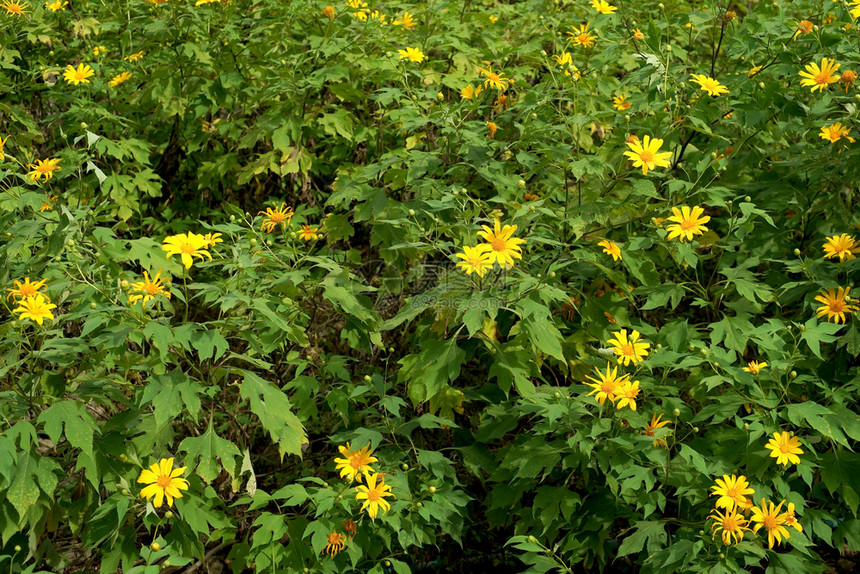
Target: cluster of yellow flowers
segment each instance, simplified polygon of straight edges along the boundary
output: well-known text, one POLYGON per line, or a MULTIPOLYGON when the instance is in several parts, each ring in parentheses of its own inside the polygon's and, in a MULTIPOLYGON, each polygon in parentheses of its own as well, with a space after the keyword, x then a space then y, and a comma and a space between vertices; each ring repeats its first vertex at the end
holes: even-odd
POLYGON ((7 299, 14 297, 19 305, 11 311, 19 314, 19 320, 28 319, 34 321, 41 326, 45 319, 55 319, 51 311, 57 307, 46 294, 40 291, 43 288, 47 289, 45 278, 32 284, 27 276, 23 282, 17 280, 13 282, 14 287, 8 289, 7 299))
MULTIPOLYGON (((856 312, 858 308, 849 295, 851 287, 845 287, 831 288, 827 290, 822 289, 814 299, 822 304, 816 309, 818 318, 826 316, 828 321, 832 321, 838 324, 846 322, 846 315, 850 315, 856 312)), ((840 235, 828 237, 823 245, 824 255, 826 259, 838 258, 840 262, 855 259, 855 254, 860 252, 860 247, 853 236, 844 233, 840 235)))
MULTIPOLYGON (((381 25, 389 25, 389 18, 383 13, 378 10, 369 10, 367 2, 360 0, 346 0, 346 5, 351 11, 353 18, 364 22, 371 21, 376 22, 381 25)), ((410 31, 418 25, 413 16, 406 10, 401 16, 390 21, 391 26, 401 26, 406 30, 410 31)), ((321 13, 330 20, 334 20, 336 13, 336 9, 332 6, 326 6, 321 13)))
MULTIPOLYGON (((286 230, 287 226, 291 221, 294 214, 292 207, 287 206, 283 201, 280 205, 273 208, 268 206, 265 211, 261 211, 257 214, 264 215, 261 230, 271 234, 280 224, 282 231, 286 230)), ((297 233, 299 237, 305 241, 318 240, 320 235, 320 227, 314 227, 309 224, 303 224, 297 233)))
MULTIPOLYGON (((639 381, 630 381, 630 374, 624 373, 618 376, 618 367, 614 367, 608 362, 605 373, 601 372, 599 368, 594 368, 598 378, 587 376, 593 383, 583 383, 593 389, 586 396, 595 395, 595 399, 602 407, 607 399, 618 409, 628 406, 635 412, 637 409, 636 399, 640 392, 639 381)), ((647 357, 651 344, 640 340, 641 335, 638 331, 632 330, 629 336, 625 328, 613 335, 615 336, 606 343, 618 357, 618 363, 626 367, 630 364, 637 365, 647 357)))
POLYGON ((464 246, 462 252, 454 255, 463 260, 455 264, 469 275, 474 272, 481 278, 497 261, 502 269, 509 269, 513 267, 515 259, 522 259, 522 245, 526 240, 512 236, 517 229, 517 225, 508 225, 502 226, 499 220, 494 219, 494 229, 482 224, 482 230, 476 234, 486 241, 473 247, 464 246))

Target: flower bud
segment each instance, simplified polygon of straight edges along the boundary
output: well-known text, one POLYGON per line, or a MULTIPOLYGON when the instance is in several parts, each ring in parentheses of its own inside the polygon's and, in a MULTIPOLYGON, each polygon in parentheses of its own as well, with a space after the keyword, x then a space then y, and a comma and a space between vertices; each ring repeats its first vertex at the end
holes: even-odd
POLYGON ((122 289, 128 289, 130 284, 129 283, 127 280, 122 280, 120 285, 122 289))
POLYGON ((549 276, 551 278, 555 278, 556 276, 556 272, 552 271, 550 271, 549 276))
POLYGON ((89 305, 90 308, 93 309, 97 309, 98 307, 97 303, 93 302, 92 301, 89 305))
POLYGON ((389 354, 393 354, 395 351, 394 347, 390 347, 389 346, 388 351, 389 354))
POLYGON ((119 455, 119 460, 124 463, 128 461, 128 458, 126 454, 123 453, 119 455))
POLYGON ((789 375, 792 380, 798 376, 796 371, 792 370, 789 375))
POLYGON ((160 550, 161 547, 159 543, 156 542, 152 542, 150 546, 151 550, 156 551, 160 550))
POLYGON ((532 113, 531 115, 531 119, 536 120, 538 118, 538 114, 536 113, 532 113))
POLYGON ((700 427, 696 426, 692 428, 693 432, 694 433, 698 433, 700 429, 698 428, 700 427))
POLYGON ((526 183, 525 180, 521 179, 518 181, 518 185, 519 189, 523 189, 526 187, 526 183))
POLYGON ((559 392, 555 392, 553 396, 556 400, 560 399, 561 398, 561 394, 559 392))
POLYGON ((760 81, 758 85, 760 89, 764 89, 765 87, 765 83, 760 81))
POLYGON ((434 486, 430 486, 428 489, 428 491, 431 495, 436 493, 437 491, 436 487, 434 486))
POLYGON ((528 541, 531 543, 536 543, 537 541, 536 537, 535 537, 532 535, 531 534, 528 538, 528 541))
POLYGON ((371 376, 367 375, 364 376, 364 381, 367 382, 371 382, 371 376))
POLYGON ((409 465, 405 463, 404 463, 402 464, 401 465, 401 470, 405 472, 409 470, 409 465))
POLYGON ((662 2, 660 3, 658 3, 658 7, 661 11, 662 10, 666 7, 665 6, 662 2))
POLYGON ((81 129, 87 129, 89 127, 87 123, 85 122, 81 122, 80 125, 81 129))
POLYGON ((23 548, 19 545, 15 545, 14 547, 14 551, 16 552, 20 552, 22 549, 23 548))
POLYGON ((801 252, 799 248, 795 248, 793 251, 794 255, 796 256, 800 256, 801 254, 801 252))
POLYGON ((673 415, 676 417, 679 417, 681 413, 681 411, 677 408, 676 407, 673 411, 673 415))
POLYGON ((267 246, 271 246, 270 247, 273 245, 273 241, 271 239, 267 239, 266 242, 267 246))
POLYGON ((745 196, 744 200, 748 203, 751 202, 751 197, 749 196, 745 196))
POLYGON ((746 431, 748 431, 750 427, 749 423, 744 423, 743 428, 746 431))
POLYGON ((416 213, 414 209, 410 209, 409 208, 408 213, 410 217, 414 217, 416 213))
POLYGON ((257 246, 258 242, 257 242, 256 238, 251 238, 249 242, 250 246, 253 247, 257 246))
POLYGON ((541 53, 541 56, 545 57, 547 56, 547 52, 545 50, 541 50, 540 55, 541 53))
POLYGON ((229 217, 229 221, 234 222, 235 222, 236 218, 235 215, 231 214, 229 217))

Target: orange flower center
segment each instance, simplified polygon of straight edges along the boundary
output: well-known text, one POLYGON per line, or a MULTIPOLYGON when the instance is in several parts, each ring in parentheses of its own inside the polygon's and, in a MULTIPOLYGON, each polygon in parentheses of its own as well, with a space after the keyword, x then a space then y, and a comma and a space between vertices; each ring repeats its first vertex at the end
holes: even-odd
POLYGON ((792 449, 791 445, 786 441, 786 442, 781 443, 779 448, 782 453, 785 454, 789 453, 792 449))
POLYGON ((500 81, 500 77, 497 73, 493 73, 491 72, 486 75, 488 81, 492 83, 499 83, 500 81))
POLYGON ((361 469, 366 463, 366 462, 363 456, 358 454, 350 456, 349 461, 350 466, 357 471, 361 469))
POLYGON ((36 291, 31 284, 23 284, 19 289, 20 294, 24 297, 29 297, 35 295, 36 291))
POLYGON ((144 291, 151 295, 155 295, 158 294, 159 290, 159 286, 155 283, 145 283, 143 287, 144 291))
POLYGON ((374 489, 370 490, 369 489, 367 495, 367 500, 370 502, 378 502, 380 498, 380 494, 378 490, 374 489))
POLYGON ((283 222, 286 218, 286 215, 280 212, 273 212, 270 216, 270 220, 275 224, 283 222))
POLYGON ((774 516, 770 515, 766 515, 763 520, 763 524, 765 528, 769 531, 774 530, 777 526, 776 520, 774 516))
POLYGON ((578 36, 577 37, 577 41, 581 44, 586 44, 590 42, 590 38, 589 34, 585 33, 578 36))
POLYGON ((682 229, 686 231, 695 227, 695 223, 690 219, 685 219, 679 224, 681 228, 682 229))
POLYGON ((9 13, 19 14, 23 14, 23 7, 16 3, 14 4, 10 4, 6 5, 6 8, 9 13))
POLYGON ((187 242, 182 244, 180 250, 183 254, 187 254, 191 255, 195 254, 197 250, 193 244, 187 242))
POLYGON ((615 383, 610 380, 606 381, 603 381, 601 385, 601 392, 608 394, 613 394, 615 390, 615 383))
POLYGON ((643 150, 639 155, 641 162, 648 164, 653 163, 654 157, 652 152, 648 150, 643 150))
POLYGON ((830 75, 827 71, 823 70, 813 77, 816 84, 827 86, 830 75))
POLYGON ((835 299, 829 303, 829 308, 832 313, 841 313, 845 311, 845 303, 841 300, 835 299))
POLYGON ((505 240, 499 236, 495 236, 490 243, 492 250, 498 252, 504 252, 507 248, 505 240))
POLYGON ((722 527, 726 531, 733 532, 738 529, 738 523, 735 517, 729 516, 724 519, 722 527))
POLYGON ((160 475, 157 479, 156 483, 159 488, 165 489, 170 486, 172 479, 169 475, 160 475))
POLYGON ((621 351, 623 355, 632 357, 636 354, 635 353, 634 347, 632 343, 631 343, 626 344, 621 346, 621 351))
POLYGON ((737 486, 732 488, 727 488, 726 491, 726 496, 735 500, 740 496, 737 490, 737 486))

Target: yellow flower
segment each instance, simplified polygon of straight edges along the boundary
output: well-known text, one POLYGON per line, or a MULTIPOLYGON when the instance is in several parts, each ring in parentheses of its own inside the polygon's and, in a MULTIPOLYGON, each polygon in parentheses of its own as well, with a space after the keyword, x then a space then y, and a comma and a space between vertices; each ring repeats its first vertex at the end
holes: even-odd
POLYGON ((800 82, 802 86, 811 87, 811 92, 815 92, 816 89, 822 91, 831 84, 839 81, 840 77, 836 72, 840 66, 831 59, 823 58, 820 66, 813 62, 805 66, 806 71, 799 72, 799 75, 803 78, 800 82))
POLYGON ((109 86, 114 87, 121 85, 132 77, 132 72, 125 71, 115 76, 108 83, 109 86))
POLYGON ((828 321, 832 320, 837 324, 846 321, 845 315, 853 313, 857 311, 858 307, 851 303, 851 298, 849 297, 850 287, 838 287, 838 291, 831 288, 827 292, 821 290, 814 300, 824 304, 817 309, 817 316, 820 318, 826 316, 828 321))
POLYGON ((64 11, 66 6, 68 5, 68 1, 56 0, 54 2, 48 3, 46 1, 46 8, 54 12, 61 10, 64 11))
POLYGON ((773 436, 765 446, 767 449, 771 450, 770 457, 777 459, 777 464, 786 466, 790 463, 795 464, 800 464, 800 459, 797 455, 805 453, 800 447, 801 443, 797 437, 788 432, 775 432, 773 436))
POLYGON ((456 266, 462 269, 468 275, 474 272, 481 278, 486 274, 487 270, 492 268, 494 260, 493 256, 489 253, 490 249, 486 244, 481 244, 475 247, 463 246, 463 252, 454 255, 463 260, 456 263, 456 266))
POLYGON ((424 53, 418 48, 407 47, 404 49, 398 49, 399 58, 401 61, 405 59, 411 62, 420 63, 425 59, 424 53))
POLYGON ((735 510, 730 509, 723 514, 718 509, 714 509, 708 517, 716 522, 712 525, 712 540, 719 529, 721 532, 721 539, 725 545, 736 544, 742 540, 744 536, 744 531, 749 531, 748 522, 743 516, 739 516, 735 510))
POLYGON ((750 69, 748 73, 748 77, 752 77, 756 75, 762 70, 764 66, 760 65, 758 66, 754 66, 750 69))
POLYGON ((761 370, 769 365, 765 362, 758 362, 753 360, 749 362, 747 367, 743 367, 743 371, 749 372, 754 375, 758 375, 761 370))
POLYGON ((567 35, 571 37, 572 41, 575 46, 582 46, 588 48, 594 46, 597 36, 588 31, 590 23, 585 23, 584 25, 580 25, 579 28, 572 26, 573 32, 567 32, 567 35))
POLYGON ((493 15, 489 15, 488 18, 490 22, 490 23, 495 24, 499 19, 498 17, 493 15))
POLYGON ((205 258, 213 259, 207 250, 209 243, 203 235, 198 234, 191 232, 170 236, 165 238, 163 242, 162 249, 167 252, 167 259, 174 255, 179 255, 184 266, 189 269, 193 266, 195 256, 205 261, 205 258))
POLYGON ((40 213, 45 211, 52 210, 53 206, 52 202, 57 200, 57 195, 52 195, 48 196, 47 200, 43 202, 39 209, 40 213))
POLYGON ((335 470, 340 470, 340 474, 341 478, 348 477, 350 482, 355 481, 361 482, 362 478, 362 474, 366 477, 371 473, 376 473, 370 464, 379 460, 371 454, 370 442, 365 448, 354 451, 350 451, 350 444, 348 441, 345 446, 339 446, 338 450, 344 458, 335 458, 336 467, 335 470))
POLYGON ((619 400, 616 406, 618 410, 626 406, 630 406, 631 410, 636 411, 637 409, 636 398, 641 390, 639 387, 639 381, 632 381, 627 380, 618 387, 615 392, 615 396, 619 400))
POLYGON ((860 0, 853 0, 852 2, 852 6, 854 6, 850 9, 850 13, 852 17, 856 18, 860 18, 860 0))
POLYGON ((293 216, 293 209, 282 202, 281 205, 274 208, 269 207, 264 211, 260 211, 257 215, 265 215, 264 220, 260 229, 268 232, 272 232, 280 224, 283 231, 293 216))
POLYGON ((709 487, 713 490, 711 496, 715 495, 719 496, 715 506, 718 508, 725 508, 730 511, 737 505, 742 505, 746 503, 746 494, 754 494, 754 489, 750 488, 746 477, 742 475, 737 478, 733 473, 730 478, 728 475, 723 475, 722 479, 716 479, 716 486, 709 487))
POLYGON ((802 20, 797 22, 797 27, 792 40, 796 39, 798 35, 803 34, 808 34, 812 32, 814 26, 812 22, 807 20, 802 20))
POLYGON ((8 140, 11 136, 7 136, 5 139, 1 137, 0 138, 0 161, 4 161, 5 159, 5 150, 4 152, 5 145, 8 140))
POLYGON ((552 59, 556 61, 559 66, 573 65, 573 61, 572 56, 568 51, 562 51, 561 54, 556 54, 552 56, 552 59))
POLYGON ((855 254, 860 252, 860 246, 857 245, 854 237, 844 233, 838 236, 827 237, 823 246, 825 257, 830 259, 838 257, 840 262, 855 259, 855 254))
POLYGON ((605 373, 601 372, 599 368, 594 368, 599 378, 594 378, 590 376, 585 376, 594 383, 583 383, 588 386, 594 389, 585 396, 595 395, 595 399, 600 405, 604 404, 607 398, 614 404, 617 398, 617 392, 629 379, 629 374, 624 374, 620 377, 617 376, 618 367, 612 367, 610 363, 607 363, 607 368, 605 373))
POLYGON ((384 473, 375 473, 366 477, 366 485, 358 485, 355 500, 366 500, 359 511, 367 510, 368 515, 373 519, 375 519, 380 508, 385 512, 390 509, 390 504, 384 498, 389 496, 394 497, 390 486, 384 483, 384 473))
POLYGON ((321 12, 321 14, 325 17, 329 18, 330 20, 334 20, 336 9, 332 6, 326 6, 321 12))
POLYGON ((591 0, 591 6, 596 9, 598 13, 603 14, 611 14, 617 11, 617 7, 612 6, 608 4, 607 0, 591 0))
POLYGON ((466 99, 471 100, 476 97, 478 97, 483 90, 483 88, 480 84, 476 89, 470 84, 465 87, 461 89, 460 94, 462 99, 466 99))
POLYGON ((486 125, 488 132, 489 137, 490 139, 494 139, 494 137, 497 131, 498 127, 496 123, 494 122, 487 122, 486 125))
POLYGON ((505 91, 513 82, 513 80, 509 78, 505 78, 503 72, 493 72, 491 66, 489 66, 485 69, 480 67, 478 69, 479 75, 486 78, 482 87, 487 88, 491 87, 500 91, 505 91))
POLYGON ((307 224, 303 224, 298 232, 298 236, 305 241, 316 240, 320 238, 318 233, 320 229, 319 227, 312 227, 307 224))
POLYGON ((753 516, 750 520, 756 523, 752 531, 757 533, 760 528, 764 527, 768 533, 768 538, 769 548, 773 548, 774 542, 781 543, 783 538, 788 539, 790 535, 787 529, 783 526, 785 523, 785 517, 779 513, 784 501, 775 507, 772 502, 769 503, 766 499, 762 499, 761 503, 761 507, 752 507, 753 516))
POLYGON ((142 489, 140 495, 147 500, 154 498, 153 504, 154 508, 160 508, 166 498, 168 506, 172 506, 174 499, 183 497, 181 490, 187 490, 189 486, 188 480, 179 477, 185 471, 186 467, 173 469, 174 458, 162 459, 157 463, 152 464, 149 469, 143 469, 136 483, 149 485, 142 489))
POLYGON ((639 41, 644 40, 644 34, 640 29, 636 28, 634 31, 634 38, 639 41))
POLYGON ((20 0, 3 0, 2 4, 0 4, 7 12, 9 15, 22 16, 29 12, 29 4, 20 0))
POLYGON ((210 233, 205 234, 204 239, 206 240, 208 248, 215 247, 217 243, 223 242, 223 239, 221 237, 222 233, 210 233))
MULTIPOLYGON (((651 421, 646 427, 643 433, 647 436, 654 436, 654 430, 664 427, 672 422, 668 420, 664 421, 661 420, 662 416, 654 414, 651 421)), ((655 446, 661 445, 668 449, 668 445, 666 439, 667 436, 671 436, 672 433, 669 434, 654 440, 652 444, 655 446)))
POLYGON ((802 526, 797 519, 795 513, 795 507, 794 503, 788 503, 786 512, 781 515, 783 519, 785 526, 795 528, 798 532, 802 532, 803 530, 802 526))
POLYGON ((29 277, 26 277, 23 283, 17 280, 13 282, 14 288, 8 288, 7 300, 13 296, 19 299, 23 299, 28 297, 32 297, 39 293, 40 288, 46 287, 47 278, 31 284, 29 277))
POLYGON ((710 221, 710 216, 701 216, 704 212, 703 208, 695 205, 692 209, 687 206, 682 206, 680 210, 676 207, 672 207, 673 215, 666 219, 675 223, 665 226, 668 233, 667 239, 679 238, 681 242, 693 239, 694 235, 701 235, 708 230, 705 224, 710 221))
POLYGON ((416 22, 411 14, 407 10, 399 19, 395 19, 392 23, 392 25, 400 25, 407 30, 411 30, 417 26, 417 22, 416 22))
POLYGON ((840 121, 835 123, 821 128, 820 137, 833 143, 844 137, 854 144, 854 139, 848 135, 851 128, 847 126, 843 126, 840 121))
POLYGON ((729 93, 728 89, 718 81, 702 74, 692 74, 691 77, 693 82, 698 84, 702 90, 707 92, 711 97, 717 97, 723 94, 729 93))
POLYGON ((81 83, 89 83, 88 78, 93 76, 95 72, 93 70, 90 66, 80 63, 77 68, 75 68, 69 64, 64 72, 64 77, 67 83, 78 85, 81 83))
POLYGON ((164 287, 164 282, 170 282, 169 278, 160 279, 161 271, 160 269, 154 278, 150 279, 147 272, 144 270, 144 281, 131 284, 131 293, 128 298, 129 303, 133 304, 142 299, 142 305, 144 309, 147 302, 153 299, 158 295, 162 295, 169 299, 171 298, 171 293, 164 287))
POLYGON ((108 49, 104 46, 95 46, 93 49, 93 54, 94 56, 98 56, 102 54, 106 54, 108 53, 108 49))
POLYGON ((611 346, 613 351, 618 357, 618 362, 626 366, 632 362, 635 366, 647 357, 650 343, 643 341, 639 343, 640 333, 633 329, 628 340, 627 330, 623 329, 614 334, 614 338, 607 341, 607 345, 611 346))
POLYGON ((608 254, 612 256, 614 261, 622 260, 622 256, 620 246, 613 242, 608 240, 603 240, 598 243, 598 246, 604 247, 603 251, 608 254))
POLYGON ((334 557, 344 549, 346 539, 343 535, 336 531, 333 531, 327 538, 328 543, 322 553, 324 554, 328 554, 332 557, 334 557))
POLYGON ((493 262, 497 261, 502 268, 511 268, 514 264, 514 259, 522 259, 522 248, 519 244, 526 243, 524 239, 513 237, 513 233, 517 230, 517 225, 506 225, 502 227, 499 220, 495 218, 493 230, 487 225, 482 225, 483 231, 479 231, 477 235, 486 241, 486 248, 490 255, 493 262))
POLYGON ((58 307, 51 303, 49 299, 41 293, 26 297, 18 302, 18 307, 11 311, 15 313, 19 313, 19 320, 30 319, 42 325, 44 319, 55 319, 50 310, 58 307))
POLYGON ((669 163, 668 159, 672 156, 672 152, 658 152, 663 143, 662 139, 652 138, 646 134, 641 144, 638 139, 631 141, 629 138, 626 145, 631 149, 622 153, 635 163, 632 164, 634 168, 642 167, 643 175, 647 175, 648 171, 652 170, 656 167, 668 167, 669 163))
POLYGON ((27 174, 31 182, 39 181, 43 177, 47 181, 53 178, 53 172, 61 169, 59 165, 61 158, 53 158, 55 159, 36 160, 36 164, 29 164, 26 166, 33 169, 27 174))
POLYGON ((140 60, 144 57, 145 53, 144 51, 139 51, 141 52, 134 53, 124 58, 124 60, 129 61, 136 61, 140 60))
POLYGON ((632 103, 626 101, 626 96, 622 95, 617 96, 613 97, 613 107, 617 110, 621 111, 629 109, 632 105, 632 103))
POLYGON ((369 15, 370 19, 373 21, 379 21, 380 24, 385 25, 387 24, 387 18, 384 14, 377 10, 373 10, 369 15))

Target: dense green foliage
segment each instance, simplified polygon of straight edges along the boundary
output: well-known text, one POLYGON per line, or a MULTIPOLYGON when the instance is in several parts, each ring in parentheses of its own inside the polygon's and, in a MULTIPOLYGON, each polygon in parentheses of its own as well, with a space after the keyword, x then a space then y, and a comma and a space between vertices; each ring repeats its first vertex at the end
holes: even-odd
POLYGON ((217 561, 234 573, 479 571, 596 572, 616 568, 646 572, 823 572, 840 553, 859 552, 860 338, 849 288, 860 271, 849 236, 830 258, 821 245, 858 228, 857 80, 860 34, 850 4, 825 0, 761 3, 627 1, 599 10, 587 1, 325 3, 306 0, 28 2, 4 0, 0 7, 0 142, 0 282, 5 296, 0 321, 0 572, 173 573, 217 561), (738 498, 742 542, 725 545, 715 512, 715 480, 731 474, 748 478, 751 504, 791 502, 799 524, 776 542, 738 498), (334 462, 370 444, 374 476, 392 489, 374 520, 334 462), (456 254, 482 243, 497 220, 522 241, 511 266, 473 269, 456 254), (150 466, 171 457, 188 487, 174 500, 143 493, 150 466), (620 364, 608 341, 636 330, 648 345, 644 359, 620 364), (765 443, 779 431, 799 439, 799 460, 778 462, 765 443), (647 173, 632 163, 648 136, 663 142, 647 173), (688 235, 672 209, 699 206, 706 215, 688 235), (614 369, 620 384, 601 404, 593 382, 614 369), (816 79, 822 58, 834 59, 840 69, 816 79), (729 90, 712 96, 699 85, 713 78, 729 90), (20 285, 46 280, 30 298, 20 285), (811 86, 800 83, 812 63, 811 86))

